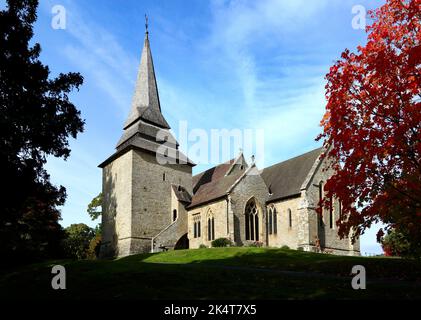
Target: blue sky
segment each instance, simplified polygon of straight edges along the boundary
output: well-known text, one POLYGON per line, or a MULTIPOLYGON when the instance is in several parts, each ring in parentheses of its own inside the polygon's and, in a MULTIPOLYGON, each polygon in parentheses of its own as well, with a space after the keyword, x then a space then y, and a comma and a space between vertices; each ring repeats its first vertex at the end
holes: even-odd
MULTIPOLYGON (((35 31, 35 41, 40 42, 43 50, 41 56, 42 61, 50 66, 53 75, 63 72, 78 71, 84 76, 84 84, 80 91, 72 94, 72 100, 81 111, 86 123, 85 132, 71 142, 72 154, 67 161, 51 158, 47 165, 52 181, 67 188, 68 196, 66 204, 62 209, 63 225, 82 222, 95 226, 86 213, 86 205, 101 191, 101 170, 96 166, 112 154, 122 131, 123 123, 128 114, 144 37, 144 13, 148 14, 151 45, 163 113, 177 136, 179 120, 187 121, 189 128, 216 129, 264 129, 264 167, 300 154, 320 146, 314 139, 320 132, 319 122, 324 112, 324 75, 346 47, 354 51, 357 45, 365 43, 366 35, 363 30, 352 28, 353 6, 360 5, 370 8, 381 5, 382 1, 341 0, 310 0, 210 1, 177 0, 167 1, 41 1, 35 31), (52 29, 53 5, 62 5, 66 10, 66 30, 52 29)), ((372 228, 361 240, 362 252, 376 253, 382 251, 374 239, 377 228, 372 228)), ((207 168, 210 164, 199 164, 193 171, 197 173, 207 168)))

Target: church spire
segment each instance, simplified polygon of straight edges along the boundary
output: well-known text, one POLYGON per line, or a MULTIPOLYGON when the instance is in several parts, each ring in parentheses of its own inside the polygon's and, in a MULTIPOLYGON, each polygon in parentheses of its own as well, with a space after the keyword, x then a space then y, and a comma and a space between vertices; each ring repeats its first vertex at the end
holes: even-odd
POLYGON ((124 126, 125 130, 140 119, 158 126, 162 128, 170 128, 163 116, 161 110, 155 74, 152 56, 150 48, 148 25, 148 19, 145 14, 145 37, 137 79, 130 113, 128 118, 124 126))
POLYGON ((146 14, 145 15, 145 30, 146 38, 148 35, 148 18, 146 14))

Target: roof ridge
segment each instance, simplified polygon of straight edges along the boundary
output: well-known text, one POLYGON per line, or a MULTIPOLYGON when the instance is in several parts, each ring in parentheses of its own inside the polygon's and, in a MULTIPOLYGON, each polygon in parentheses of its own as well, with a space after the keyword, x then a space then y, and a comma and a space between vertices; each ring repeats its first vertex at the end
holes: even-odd
POLYGON ((222 166, 223 165, 230 165, 232 160, 233 161, 237 158, 233 158, 229 160, 225 162, 224 162, 212 167, 200 172, 193 176, 193 178, 205 173, 206 172, 211 171, 209 170, 216 169, 218 167, 222 166))
POLYGON ((262 171, 287 162, 304 156, 308 154, 317 151, 315 150, 319 150, 323 149, 323 147, 319 147, 319 148, 314 149, 310 151, 304 153, 293 157, 282 161, 274 164, 270 166, 266 167, 261 170, 262 171))

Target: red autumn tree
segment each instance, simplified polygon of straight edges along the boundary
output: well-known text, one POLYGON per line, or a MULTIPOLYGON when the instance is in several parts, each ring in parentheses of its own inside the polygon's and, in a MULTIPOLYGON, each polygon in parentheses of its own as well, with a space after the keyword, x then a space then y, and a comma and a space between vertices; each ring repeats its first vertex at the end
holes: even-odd
MULTIPOLYGON (((338 61, 331 67, 327 77, 326 93, 327 101, 326 112, 321 122, 323 133, 316 139, 323 139, 326 150, 324 156, 334 161, 336 172, 325 184, 326 196, 320 206, 329 207, 331 196, 342 202, 342 214, 337 223, 341 237, 346 236, 352 231, 355 236, 359 236, 374 222, 383 221, 388 229, 392 227, 404 233, 414 247, 421 248, 421 54, 421 0, 387 0, 383 6, 368 13, 374 22, 365 29, 368 35, 366 46, 358 46, 357 54, 345 49, 338 61)), ((379 231, 378 240, 383 236, 383 230, 379 231)))

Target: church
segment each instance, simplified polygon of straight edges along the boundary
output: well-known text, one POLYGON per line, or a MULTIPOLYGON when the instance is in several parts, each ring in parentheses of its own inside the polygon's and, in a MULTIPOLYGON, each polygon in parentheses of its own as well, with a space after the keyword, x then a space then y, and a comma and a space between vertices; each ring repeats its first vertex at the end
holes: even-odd
POLYGON ((179 144, 170 132, 170 126, 163 115, 161 108, 147 29, 144 42, 131 109, 114 153, 99 165, 103 172, 102 189, 103 196, 102 211, 102 242, 100 252, 100 257, 120 257, 138 253, 155 252, 166 250, 206 247, 210 247, 213 240, 220 238, 228 238, 234 246, 288 247, 292 249, 346 255, 360 255, 359 241, 352 243, 350 238, 339 239, 335 221, 341 213, 341 204, 337 201, 328 209, 323 209, 323 215, 316 214, 316 206, 324 195, 323 184, 332 173, 326 159, 321 160, 322 147, 260 170, 253 161, 247 162, 242 153, 233 159, 193 176, 192 171, 195 164, 179 150, 179 144), (160 152, 163 146, 168 150, 164 153, 160 152), (163 157, 172 161, 162 161, 163 157))

